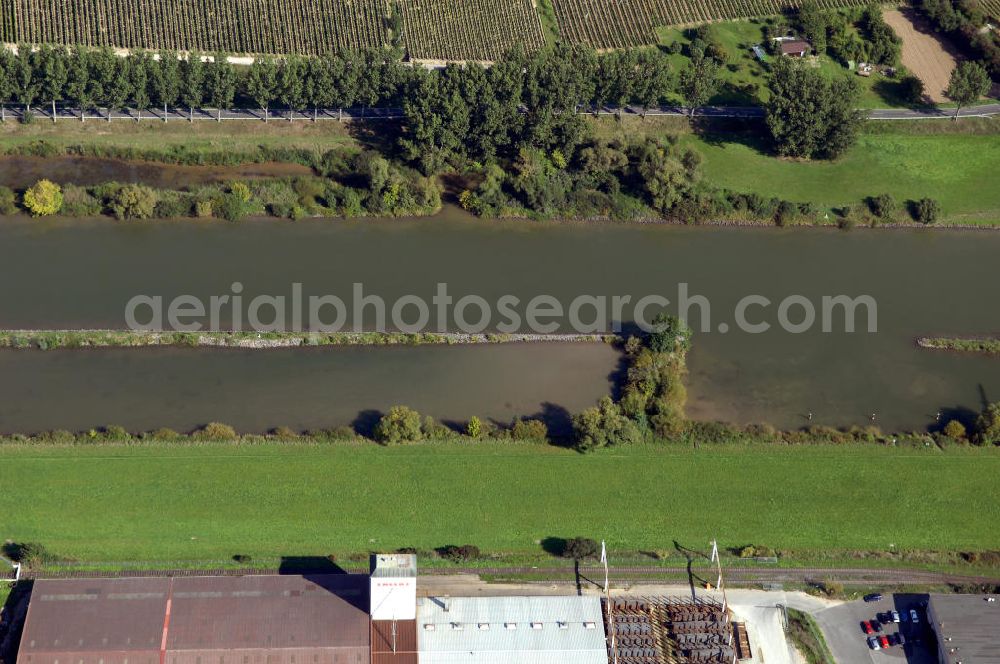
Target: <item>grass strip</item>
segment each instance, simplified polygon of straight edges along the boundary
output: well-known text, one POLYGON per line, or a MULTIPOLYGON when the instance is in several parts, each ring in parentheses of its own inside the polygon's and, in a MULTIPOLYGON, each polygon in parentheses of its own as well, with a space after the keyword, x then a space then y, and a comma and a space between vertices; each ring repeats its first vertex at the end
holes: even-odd
POLYGON ((406 547, 428 550, 451 544, 475 544, 487 555, 541 554, 547 539, 583 536, 606 540, 610 549, 670 553, 677 544, 701 550, 713 536, 726 548, 754 542, 807 555, 855 551, 931 550, 982 551, 1000 548, 1000 534, 994 526, 1000 507, 1000 456, 995 448, 897 448, 849 445, 754 445, 693 448, 676 445, 638 445, 598 450, 586 455, 548 444, 457 438, 444 441, 386 447, 362 443, 318 444, 263 439, 253 444, 175 444, 147 438, 127 445, 0 445, 0 508, 6 516, 3 537, 18 542, 39 542, 60 558, 80 561, 225 559, 239 554, 253 557, 345 555, 406 547), (872 529, 869 505, 880 505, 880 527, 872 529))
POLYGON ((803 656, 808 664, 835 664, 835 661, 817 624, 811 616, 801 611, 789 608, 787 612, 788 618, 788 636, 798 650, 803 656))

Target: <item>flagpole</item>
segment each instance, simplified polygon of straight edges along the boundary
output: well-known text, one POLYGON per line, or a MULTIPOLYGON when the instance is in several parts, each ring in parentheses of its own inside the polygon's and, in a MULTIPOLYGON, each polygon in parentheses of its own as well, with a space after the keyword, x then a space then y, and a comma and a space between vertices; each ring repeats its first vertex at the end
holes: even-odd
POLYGON ((616 639, 616 631, 610 593, 609 572, 606 544, 602 539, 601 548, 601 556, 600 560, 604 567, 605 574, 604 591, 606 597, 607 615, 607 621, 610 634, 610 647, 612 658, 612 664, 618 664, 618 657, 616 639))

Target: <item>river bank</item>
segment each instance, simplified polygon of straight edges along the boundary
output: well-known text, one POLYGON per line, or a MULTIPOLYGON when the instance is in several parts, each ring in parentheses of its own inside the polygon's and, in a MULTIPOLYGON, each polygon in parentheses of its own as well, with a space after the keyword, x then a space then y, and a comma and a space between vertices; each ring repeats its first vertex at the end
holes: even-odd
MULTIPOLYGON (((757 195, 759 199, 738 200, 718 215, 684 214, 672 217, 705 219, 700 223, 726 225, 760 225, 871 226, 949 228, 994 228, 1000 225, 1000 195, 989 176, 1000 166, 996 158, 1000 131, 995 121, 971 119, 960 122, 930 120, 915 129, 903 122, 867 127, 856 145, 837 161, 780 159, 773 155, 759 132, 723 121, 697 129, 681 118, 586 118, 595 139, 612 142, 636 137, 676 141, 702 155, 703 184, 737 195, 757 195), (926 197, 940 205, 931 224, 917 214, 917 203, 926 197), (874 215, 872 199, 885 195, 893 198, 892 212, 874 215)), ((23 125, 10 123, 0 128, 0 151, 7 159, 39 156, 59 158, 121 160, 147 168, 152 163, 230 167, 229 181, 238 180, 240 167, 248 164, 287 163, 302 178, 330 175, 328 166, 340 164, 340 176, 365 179, 364 169, 343 170, 342 166, 367 149, 388 156, 394 135, 376 139, 365 132, 331 123, 321 126, 296 123, 261 123, 260 136, 243 125, 177 127, 180 123, 152 123, 148 126, 72 123, 23 125)), ((596 215, 590 205, 566 207, 573 219, 664 224, 666 220, 634 191, 628 200, 601 201, 596 215)), ((262 211, 277 217, 364 217, 350 205, 315 205, 315 196, 287 189, 278 200, 267 200, 268 192, 258 201, 262 211)), ((471 166, 469 174, 460 170, 433 179, 452 202, 484 175, 471 166)), ((505 214, 545 220, 562 218, 559 210, 529 211, 512 206, 505 214)), ((195 213, 174 207, 154 215, 158 218, 186 217, 195 213)), ((414 179, 412 188, 419 199, 426 185, 414 179)), ((124 181, 140 182, 126 167, 124 181)), ((712 196, 699 195, 694 211, 712 196)), ((403 206, 395 216, 405 215, 408 206, 403 206)), ((422 214, 436 206, 424 204, 422 214)), ((320 185, 306 187, 319 193, 320 185)))

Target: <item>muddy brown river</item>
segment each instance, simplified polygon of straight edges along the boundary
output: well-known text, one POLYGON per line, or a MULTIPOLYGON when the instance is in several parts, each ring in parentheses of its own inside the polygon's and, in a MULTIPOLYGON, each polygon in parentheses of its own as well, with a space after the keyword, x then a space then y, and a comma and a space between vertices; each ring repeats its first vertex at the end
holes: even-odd
MULTIPOLYGON (((125 304, 136 294, 206 298, 227 292, 239 281, 245 296, 288 293, 299 282, 305 294, 333 294, 349 300, 353 283, 390 301, 411 293, 429 299, 443 282, 455 298, 475 294, 491 302, 508 293, 525 300, 544 293, 566 303, 581 295, 665 295, 675 301, 679 283, 711 302, 711 327, 696 333, 689 361, 689 414, 695 418, 796 427, 806 424, 864 425, 872 422, 890 430, 923 429, 938 416, 978 411, 984 401, 1000 401, 1000 358, 920 350, 913 341, 922 334, 1000 334, 1000 279, 995 277, 1000 233, 928 230, 748 229, 580 224, 502 223, 470 219, 451 209, 436 218, 420 221, 183 222, 126 224, 104 221, 2 219, 0 227, 0 328, 123 328, 125 304), (870 295, 877 304, 877 332, 836 330, 785 331, 777 324, 775 307, 790 295, 818 303, 824 295, 870 295), (751 319, 773 324, 765 333, 738 330, 734 309, 747 296, 767 297, 772 306, 748 309, 751 319)), ((272 352, 164 350, 0 353, 0 429, 7 431, 123 424, 136 428, 194 425, 206 419, 221 419, 245 430, 281 425, 334 426, 351 422, 362 412, 405 402, 444 419, 479 415, 504 419, 550 406, 576 410, 606 393, 618 359, 606 346, 512 346, 462 348, 322 349, 272 352)))

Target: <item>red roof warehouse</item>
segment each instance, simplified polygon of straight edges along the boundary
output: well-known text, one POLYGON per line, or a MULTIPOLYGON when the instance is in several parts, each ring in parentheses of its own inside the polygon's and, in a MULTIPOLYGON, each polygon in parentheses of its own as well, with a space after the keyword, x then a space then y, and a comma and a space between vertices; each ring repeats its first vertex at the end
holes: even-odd
POLYGON ((369 656, 368 575, 201 577, 43 580, 35 581, 16 664, 369 664, 369 656))

